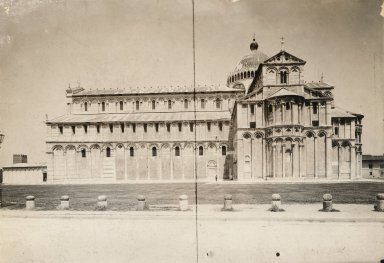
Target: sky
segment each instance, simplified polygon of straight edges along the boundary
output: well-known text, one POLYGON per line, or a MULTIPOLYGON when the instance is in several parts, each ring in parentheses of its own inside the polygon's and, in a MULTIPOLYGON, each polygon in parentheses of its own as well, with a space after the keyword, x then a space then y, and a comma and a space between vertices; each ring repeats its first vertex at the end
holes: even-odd
MULTIPOLYGON (((0 0, 0 131, 6 135, 0 150, 0 166, 12 163, 12 154, 28 154, 28 162, 45 162, 46 117, 51 118, 66 114, 65 88, 80 85, 87 89, 112 89, 133 86, 164 86, 191 85, 193 81, 192 1, 180 0, 135 0, 129 1, 103 0, 0 0)), ((228 73, 234 69, 241 58, 249 53, 249 46, 254 33, 260 50, 271 57, 280 51, 280 38, 284 35, 286 51, 306 61, 304 79, 308 82, 319 81, 322 73, 326 82, 335 86, 334 94, 337 106, 363 115, 363 154, 384 154, 384 146, 383 31, 384 18, 380 16, 382 2, 377 0, 283 0, 195 0, 195 25, 196 83, 202 85, 225 85, 228 73)))

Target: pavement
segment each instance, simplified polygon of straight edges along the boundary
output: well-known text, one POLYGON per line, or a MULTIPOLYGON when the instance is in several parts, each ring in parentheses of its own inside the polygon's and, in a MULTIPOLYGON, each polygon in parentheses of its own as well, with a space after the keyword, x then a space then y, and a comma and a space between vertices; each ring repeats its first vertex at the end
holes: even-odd
POLYGON ((189 211, 163 210, 172 206, 152 206, 152 211, 33 211, 0 209, 0 262, 380 262, 384 257, 384 213, 373 211, 373 205, 334 204, 334 208, 341 211, 329 213, 317 211, 321 208, 321 203, 304 205, 299 204, 283 205, 285 212, 268 212, 269 205, 256 205, 234 204, 234 212, 223 212, 220 205, 198 205, 197 213, 193 205, 189 211))

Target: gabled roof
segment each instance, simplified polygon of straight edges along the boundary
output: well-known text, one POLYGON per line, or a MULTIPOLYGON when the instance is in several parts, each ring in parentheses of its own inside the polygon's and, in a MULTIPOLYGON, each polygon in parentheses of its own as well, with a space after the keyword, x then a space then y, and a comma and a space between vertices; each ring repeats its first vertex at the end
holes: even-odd
POLYGON ((303 96, 296 93, 288 90, 285 88, 281 88, 281 89, 267 97, 267 99, 276 97, 285 96, 298 96, 303 97, 303 96))
POLYGON ((304 64, 307 62, 287 52, 282 50, 280 52, 264 61, 263 65, 264 64, 304 64))
POLYGON ((329 89, 334 88, 334 86, 327 84, 329 83, 321 82, 313 82, 311 83, 305 83, 305 85, 307 88, 316 89, 329 89))
POLYGON ((352 114, 355 114, 351 112, 340 108, 339 107, 335 107, 331 109, 331 117, 334 118, 355 118, 356 116, 352 114))
MULTIPOLYGON (((90 114, 80 114, 64 115, 50 120, 46 123, 83 123, 116 122, 161 122, 184 121, 190 121, 195 120, 195 113, 192 111, 181 111, 179 112, 148 112, 126 113, 118 113, 90 114)), ((196 120, 199 121, 223 120, 225 121, 230 120, 230 111, 205 111, 203 112, 196 112, 196 120)))

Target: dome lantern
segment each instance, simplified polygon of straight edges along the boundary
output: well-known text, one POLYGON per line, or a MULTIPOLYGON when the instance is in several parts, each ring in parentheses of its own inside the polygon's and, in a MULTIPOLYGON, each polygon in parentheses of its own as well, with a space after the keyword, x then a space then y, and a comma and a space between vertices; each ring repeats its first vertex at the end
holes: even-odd
POLYGON ((258 44, 255 39, 254 37, 253 40, 251 44, 250 45, 250 50, 253 51, 257 50, 258 48, 258 44))

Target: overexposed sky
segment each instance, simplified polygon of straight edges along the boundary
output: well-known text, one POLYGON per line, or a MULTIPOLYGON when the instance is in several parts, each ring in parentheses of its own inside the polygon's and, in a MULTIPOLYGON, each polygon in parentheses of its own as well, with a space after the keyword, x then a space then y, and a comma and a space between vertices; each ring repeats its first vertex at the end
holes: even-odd
MULTIPOLYGON (((27 153, 30 162, 45 162, 45 114, 50 118, 65 114, 65 90, 69 84, 73 87, 79 82, 86 89, 122 88, 132 86, 191 85, 193 80, 192 31, 192 1, 180 0, 139 0, 135 1, 69 0, 2 0, 0 4, 0 129, 6 136, 0 150, 0 165, 11 163, 13 153, 27 153)), ((364 153, 380 154, 384 152, 383 103, 383 19, 380 15, 382 1, 375 0, 325 0, 321 1, 293 0, 242 0, 238 1, 220 0, 195 0, 196 60, 196 84, 225 84, 227 75, 249 51, 249 45, 254 33, 259 44, 259 50, 271 56, 280 51, 280 37, 285 36, 285 50, 307 61, 304 74, 306 81, 319 81, 322 72, 326 82, 335 85, 336 106, 364 114, 363 145, 364 153)))

